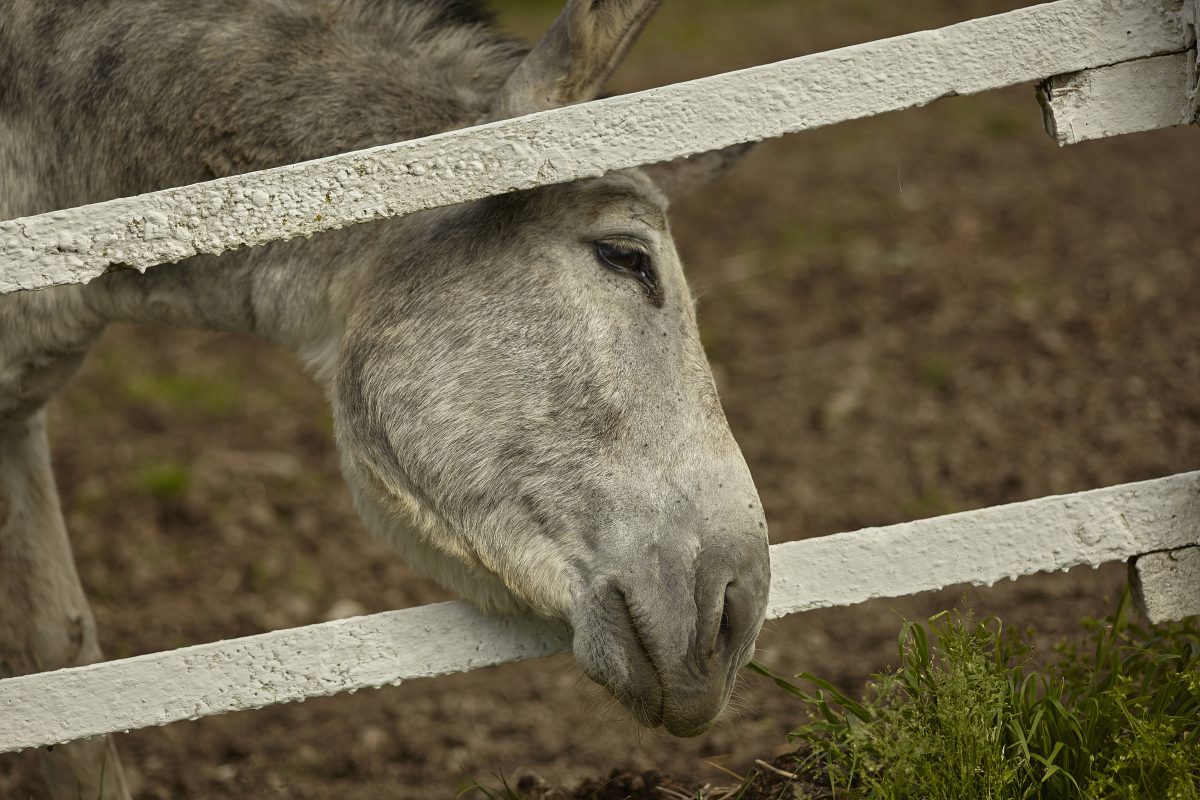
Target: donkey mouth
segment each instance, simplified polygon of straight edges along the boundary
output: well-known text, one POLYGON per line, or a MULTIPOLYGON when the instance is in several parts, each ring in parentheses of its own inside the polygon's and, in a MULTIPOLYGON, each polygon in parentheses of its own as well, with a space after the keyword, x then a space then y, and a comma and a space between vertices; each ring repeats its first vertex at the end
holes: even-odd
POLYGON ((765 607, 766 583, 747 568, 736 574, 725 560, 716 560, 722 568, 699 572, 697 582, 663 580, 657 575, 639 575, 634 571, 616 578, 607 576, 576 590, 571 615, 576 659, 583 671, 624 705, 639 724, 651 728, 663 727, 673 736, 688 737, 702 734, 714 724, 729 700, 739 669, 750 659, 765 607))
POLYGON ((640 689, 627 698, 622 698, 638 723, 648 728, 656 728, 662 724, 665 715, 666 692, 661 673, 643 636, 638 619, 630 605, 625 592, 618 587, 616 592, 624 609, 624 616, 617 626, 627 628, 622 637, 632 644, 627 654, 630 668, 630 689, 640 689))
POLYGON ((578 664, 589 678, 606 689, 625 706, 640 725, 653 729, 664 723, 666 693, 660 669, 653 656, 652 642, 647 641, 646 620, 640 617, 624 590, 613 582, 606 582, 578 596, 572 615, 573 647, 578 664))
POLYGON ((699 665, 688 642, 694 639, 675 625, 657 617, 664 609, 653 606, 643 609, 620 585, 610 584, 591 595, 590 602, 576 606, 573 647, 578 662, 588 677, 605 688, 627 708, 637 723, 648 728, 664 727, 672 735, 682 737, 696 736, 709 729, 727 700, 730 674, 737 671, 714 663, 699 665))

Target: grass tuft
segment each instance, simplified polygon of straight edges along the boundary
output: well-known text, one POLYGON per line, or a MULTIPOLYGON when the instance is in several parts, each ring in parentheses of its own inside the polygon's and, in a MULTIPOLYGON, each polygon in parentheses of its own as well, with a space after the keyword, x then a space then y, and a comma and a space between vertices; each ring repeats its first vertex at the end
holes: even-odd
POLYGON ((181 412, 216 417, 226 417, 237 408, 241 392, 240 382, 234 376, 200 376, 185 374, 138 374, 130 376, 119 384, 121 392, 129 401, 156 406, 168 412, 181 412))
POLYGON ((944 612, 923 623, 905 622, 899 636, 900 666, 893 672, 875 676, 860 703, 814 675, 801 673, 799 686, 754 663, 751 668, 803 700, 814 720, 794 731, 791 738, 807 746, 802 771, 822 776, 830 798, 1028 800, 1169 798, 1173 800, 1200 800, 1200 633, 1195 620, 1146 629, 1133 624, 1128 590, 1111 618, 1086 623, 1088 646, 1059 646, 1056 662, 1041 670, 1031 667, 1030 650, 1021 636, 1005 630, 997 618, 976 622, 967 614, 944 612))
POLYGON ((179 500, 184 496, 191 482, 192 473, 188 465, 182 462, 171 459, 163 459, 147 462, 139 467, 133 477, 132 484, 136 491, 151 498, 168 501, 179 500))

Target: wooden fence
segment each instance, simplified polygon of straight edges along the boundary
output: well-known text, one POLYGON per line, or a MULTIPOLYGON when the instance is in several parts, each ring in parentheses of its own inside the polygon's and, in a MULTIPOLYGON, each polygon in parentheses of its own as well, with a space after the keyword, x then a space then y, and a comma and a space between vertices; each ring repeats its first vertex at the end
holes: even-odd
MULTIPOLYGON (((627 168, 929 103, 937 99, 1037 81, 1048 130, 1061 144, 1195 122, 1197 0, 1061 0, 996 16, 473 128, 274 169, 0 223, 0 294, 86 281, 113 269, 137 268, 315 233, 362 222, 627 168)), ((560 624, 483 617, 461 602, 450 602, 315 625, 86 666, 0 680, 0 752, 428 677, 561 652, 569 634, 560 624)), ((1128 560, 1135 564, 1141 605, 1153 621, 1200 613, 1200 471, 1166 478, 773 546, 769 617, 964 584, 984 585, 1037 572, 1128 560)))

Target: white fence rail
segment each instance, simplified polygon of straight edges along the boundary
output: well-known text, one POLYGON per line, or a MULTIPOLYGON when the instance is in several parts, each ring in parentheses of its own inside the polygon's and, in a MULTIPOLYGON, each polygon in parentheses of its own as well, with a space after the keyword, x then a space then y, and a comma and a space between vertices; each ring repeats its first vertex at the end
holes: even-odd
MULTIPOLYGON (((459 601, 338 621, 0 681, 0 752, 46 745, 91 736, 435 676, 553 654, 568 647, 567 631, 557 624, 484 617, 459 601)), ((773 546, 769 617, 887 597, 898 597, 961 583, 984 584, 1045 571, 1120 561, 1146 554, 1193 550, 1200 544, 1200 471, 1166 478, 773 546)), ((1184 586, 1183 597, 1198 595, 1196 582, 1184 586)), ((1180 606, 1168 605, 1163 609, 1168 617, 1180 606)))
MULTIPOLYGON (((1001 15, 475 128, 221 180, 0 223, 0 294, 88 280, 116 268, 136 268, 298 236, 519 189, 566 181, 923 104, 939 98, 1050 78, 1042 93, 1049 128, 1062 144, 1195 120, 1195 12, 1191 0, 1062 0, 1001 15)), ((460 671, 561 652, 569 635, 559 624, 484 618, 462 603, 442 603, 0 681, 0 752, 460 671)), ((773 546, 770 616, 908 594, 961 583, 984 584, 1038 572, 1143 557, 1139 565, 1140 594, 1151 617, 1166 618, 1200 611, 1200 471, 1157 480, 773 546)))
POLYGON ((244 175, 0 223, 0 293, 87 281, 115 268, 137 268, 299 236, 516 190, 562 182, 920 105, 951 95, 965 95, 1151 56, 1182 52, 1195 45, 1182 0, 1062 0, 930 31, 911 34, 473 128, 244 175))

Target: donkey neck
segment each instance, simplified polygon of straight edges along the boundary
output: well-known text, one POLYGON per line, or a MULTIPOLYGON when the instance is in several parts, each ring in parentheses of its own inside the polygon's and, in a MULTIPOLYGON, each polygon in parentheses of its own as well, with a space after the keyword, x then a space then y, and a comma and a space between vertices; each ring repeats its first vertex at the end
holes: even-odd
POLYGON ((370 223, 308 240, 278 243, 214 257, 201 256, 170 265, 152 267, 143 274, 131 271, 106 274, 81 289, 84 307, 103 325, 111 322, 148 323, 252 334, 294 352, 323 386, 331 379, 337 347, 347 316, 359 295, 364 277, 381 257, 395 249, 380 245, 377 239, 402 240, 403 222, 389 221, 382 224, 370 223))

